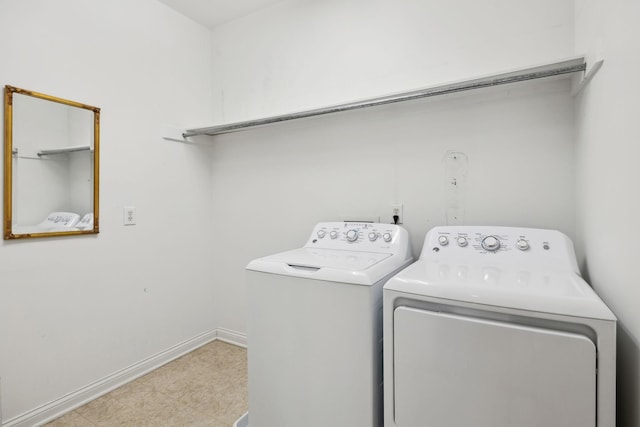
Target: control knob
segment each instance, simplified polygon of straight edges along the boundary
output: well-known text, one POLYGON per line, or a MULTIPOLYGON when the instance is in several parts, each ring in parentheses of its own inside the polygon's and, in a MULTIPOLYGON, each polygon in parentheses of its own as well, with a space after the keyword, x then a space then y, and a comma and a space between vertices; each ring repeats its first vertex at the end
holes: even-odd
POLYGON ((318 238, 322 239, 323 238, 324 238, 326 234, 324 230, 319 230, 317 233, 318 238))
POLYGON ((438 237, 438 241, 441 246, 445 246, 446 245, 449 243, 448 237, 445 235, 441 235, 438 237))
POLYGON ((372 232, 368 234, 369 241, 370 240, 372 242, 376 241, 377 237, 378 239, 378 234, 374 232, 372 232))
POLYGON ((352 229, 348 231, 347 230, 346 237, 349 242, 353 242, 357 241, 358 237, 358 230, 352 229))
POLYGON ((522 239, 519 239, 516 243, 517 248, 523 251, 529 249, 529 244, 526 240, 522 239))
POLYGON ((336 239, 338 236, 338 232, 334 230, 335 231, 331 231, 330 234, 331 239, 336 239))
POLYGON ((457 238, 457 242, 458 246, 463 247, 467 246, 468 242, 466 237, 461 236, 457 238))
POLYGON ((390 232, 389 234, 388 232, 383 234, 383 240, 388 243, 389 242, 392 240, 392 236, 390 232))
POLYGON ((482 248, 488 251, 492 252, 498 250, 500 247, 500 240, 494 236, 487 236, 482 240, 481 244, 482 248))

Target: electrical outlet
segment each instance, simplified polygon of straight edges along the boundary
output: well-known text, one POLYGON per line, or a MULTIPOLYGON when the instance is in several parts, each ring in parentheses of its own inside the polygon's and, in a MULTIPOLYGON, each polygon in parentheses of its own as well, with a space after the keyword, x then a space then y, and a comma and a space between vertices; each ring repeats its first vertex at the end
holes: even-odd
POLYGON ((391 205, 392 211, 391 221, 393 224, 394 220, 394 216, 398 216, 397 224, 402 224, 403 222, 403 204, 393 204, 395 205, 391 205))
POLYGON ((134 207, 124 207, 124 224, 125 226, 130 225, 135 225, 136 223, 136 208, 134 207))

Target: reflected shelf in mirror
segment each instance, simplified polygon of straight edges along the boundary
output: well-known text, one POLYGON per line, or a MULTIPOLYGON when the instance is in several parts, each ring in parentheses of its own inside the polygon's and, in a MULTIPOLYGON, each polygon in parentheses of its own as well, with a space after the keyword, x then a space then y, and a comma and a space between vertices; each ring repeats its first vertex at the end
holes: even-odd
POLYGON ((47 149, 38 151, 37 155, 40 156, 52 155, 61 154, 65 154, 73 152, 84 151, 92 151, 91 147, 88 145, 84 146, 79 146, 63 148, 53 149, 47 149))
POLYGON ((35 153, 37 157, 28 155, 21 154, 19 148, 12 148, 12 155, 17 156, 21 158, 28 158, 33 159, 42 158, 47 156, 54 155, 66 154, 76 152, 93 152, 92 146, 86 145, 84 146, 78 146, 62 148, 48 149, 41 149, 35 153))

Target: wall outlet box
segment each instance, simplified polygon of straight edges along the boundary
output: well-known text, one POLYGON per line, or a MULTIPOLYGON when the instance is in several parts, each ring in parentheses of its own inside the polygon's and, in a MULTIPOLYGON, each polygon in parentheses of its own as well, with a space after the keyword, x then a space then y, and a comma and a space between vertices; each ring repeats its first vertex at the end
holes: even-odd
POLYGON ((392 214, 391 217, 391 223, 402 224, 403 222, 403 204, 392 204, 391 207, 392 214), (399 218, 395 221, 395 215, 399 218))
POLYGON ((128 206, 130 207, 124 207, 124 213, 123 224, 126 226, 131 225, 135 225, 136 223, 136 208, 134 207, 128 206))

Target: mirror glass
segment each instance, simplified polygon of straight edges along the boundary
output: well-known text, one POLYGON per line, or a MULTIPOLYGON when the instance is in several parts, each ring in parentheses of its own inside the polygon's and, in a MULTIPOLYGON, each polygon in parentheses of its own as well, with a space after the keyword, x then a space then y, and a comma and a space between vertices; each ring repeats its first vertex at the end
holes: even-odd
POLYGON ((5 90, 4 210, 4 239, 11 239, 99 233, 98 211, 99 119, 100 112, 99 108, 6 85, 5 90))

